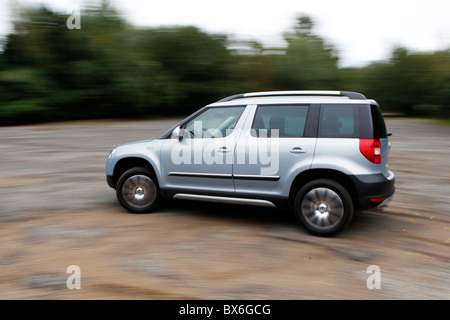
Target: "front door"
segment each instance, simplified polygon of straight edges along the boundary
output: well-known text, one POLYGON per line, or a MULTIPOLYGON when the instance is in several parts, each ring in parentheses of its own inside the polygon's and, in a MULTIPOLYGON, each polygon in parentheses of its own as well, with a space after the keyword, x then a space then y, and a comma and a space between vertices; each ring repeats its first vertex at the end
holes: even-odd
POLYGON ((242 130, 235 130, 242 125, 244 121, 243 117, 245 106, 232 106, 230 107, 215 107, 207 108, 196 117, 182 126, 183 139, 168 139, 163 143, 161 151, 161 165, 165 183, 164 188, 181 192, 205 194, 224 193, 232 195, 234 191, 234 186, 232 176, 233 156, 236 139, 242 130))

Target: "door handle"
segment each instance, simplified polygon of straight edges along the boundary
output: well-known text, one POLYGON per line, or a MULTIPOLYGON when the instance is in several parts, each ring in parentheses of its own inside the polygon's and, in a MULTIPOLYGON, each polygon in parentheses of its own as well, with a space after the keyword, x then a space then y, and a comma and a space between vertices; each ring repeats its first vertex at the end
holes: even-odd
POLYGON ((295 147, 289 151, 294 154, 306 153, 308 151, 301 149, 303 148, 297 147, 295 147))

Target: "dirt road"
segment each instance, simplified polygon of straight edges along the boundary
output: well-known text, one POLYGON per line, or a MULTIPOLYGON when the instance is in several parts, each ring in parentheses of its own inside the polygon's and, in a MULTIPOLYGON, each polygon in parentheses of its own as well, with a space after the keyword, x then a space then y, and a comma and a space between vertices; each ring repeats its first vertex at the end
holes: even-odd
POLYGON ((450 128, 425 121, 388 119, 388 129, 392 132, 390 166, 397 176, 397 191, 393 201, 385 210, 359 212, 349 228, 334 238, 321 238, 310 235, 298 225, 290 215, 276 210, 179 201, 166 204, 155 214, 135 215, 125 212, 118 204, 113 190, 105 184, 104 166, 107 155, 113 147, 126 142, 158 137, 177 120, 143 121, 89 121, 0 128, 0 299, 306 299, 450 299, 450 128), (71 264, 79 267, 81 289, 68 290, 66 282, 72 274, 66 271, 71 264), (380 289, 368 289, 367 279, 370 284, 380 284, 380 289), (373 265, 378 266, 379 271, 366 272, 373 265))

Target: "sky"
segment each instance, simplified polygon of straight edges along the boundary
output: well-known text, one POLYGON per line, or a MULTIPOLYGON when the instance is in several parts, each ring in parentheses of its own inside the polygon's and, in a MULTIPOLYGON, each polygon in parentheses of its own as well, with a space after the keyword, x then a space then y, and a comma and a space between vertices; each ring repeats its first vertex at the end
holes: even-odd
MULTIPOLYGON (((388 59, 393 48, 402 46, 414 51, 432 51, 450 48, 450 0, 299 0, 279 0, 275 1, 255 0, 158 0, 110 0, 110 2, 128 22, 140 27, 151 27, 181 25, 190 25, 197 26, 205 32, 227 34, 238 40, 256 40, 268 47, 284 45, 283 33, 292 30, 296 22, 296 18, 301 15, 309 15, 315 23, 314 32, 336 48, 342 67, 363 66, 375 61, 388 59)), ((12 31, 12 8, 18 5, 23 7, 29 4, 43 3, 54 9, 64 13, 73 8, 82 8, 87 1, 83 0, 0 0, 0 38, 12 31)))

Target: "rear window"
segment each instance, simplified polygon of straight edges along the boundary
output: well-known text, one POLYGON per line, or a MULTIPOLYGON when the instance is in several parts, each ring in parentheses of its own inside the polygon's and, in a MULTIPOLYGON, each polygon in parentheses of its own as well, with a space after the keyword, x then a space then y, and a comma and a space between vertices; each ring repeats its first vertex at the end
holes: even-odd
POLYGON ((355 106, 351 105, 323 105, 321 111, 319 129, 319 137, 340 138, 353 138, 358 137, 358 113, 357 115, 358 110, 355 106))
POLYGON ((376 139, 386 138, 387 136, 387 131, 385 123, 380 107, 376 105, 371 105, 370 107, 371 111, 373 127, 373 138, 376 139))

